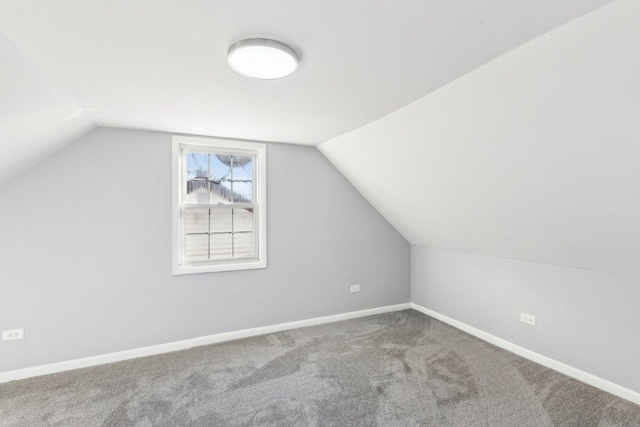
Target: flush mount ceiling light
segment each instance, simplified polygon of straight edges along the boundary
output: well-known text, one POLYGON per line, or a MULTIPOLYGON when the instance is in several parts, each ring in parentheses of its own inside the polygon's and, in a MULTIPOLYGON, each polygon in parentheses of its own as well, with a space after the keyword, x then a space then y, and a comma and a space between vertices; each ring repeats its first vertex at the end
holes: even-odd
POLYGON ((288 46, 275 40, 259 38, 241 40, 235 43, 228 49, 228 63, 232 69, 242 75, 253 78, 270 80, 283 78, 288 76, 295 72, 298 66, 298 58, 294 50, 288 46))

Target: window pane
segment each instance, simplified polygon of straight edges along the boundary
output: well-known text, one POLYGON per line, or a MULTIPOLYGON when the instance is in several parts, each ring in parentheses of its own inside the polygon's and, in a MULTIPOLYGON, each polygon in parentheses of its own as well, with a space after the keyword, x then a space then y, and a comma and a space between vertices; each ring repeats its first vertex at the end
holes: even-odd
POLYGON ((184 229, 186 234, 197 233, 209 233, 209 209, 189 208, 184 210, 184 229))
POLYGON ((186 152, 186 169, 187 179, 196 179, 194 178, 209 179, 209 170, 208 166, 209 160, 208 161, 209 156, 205 153, 186 152))
POLYGON ((187 151, 185 154, 186 158, 186 168, 185 172, 187 184, 186 202, 191 203, 230 203, 231 199, 231 190, 224 185, 231 179, 231 169, 229 165, 220 160, 218 156, 212 153, 207 153, 187 151))
POLYGON ((254 218, 253 209, 233 209, 233 228, 234 232, 250 231, 254 231, 254 218))
POLYGON ((251 181, 253 173, 253 156, 233 156, 233 180, 247 180, 251 181))
POLYGON ((234 258, 240 258, 255 257, 255 240, 253 231, 246 233, 234 233, 234 258))
POLYGON ((223 180, 221 183, 215 182, 211 182, 210 191, 210 203, 223 203, 227 204, 231 202, 231 190, 224 185, 228 182, 223 180))
POLYGON ((230 179, 230 167, 228 163, 223 161, 219 155, 210 154, 211 168, 211 178, 217 181, 222 181, 226 179, 230 179))
POLYGON ((232 257, 232 235, 229 233, 224 233, 222 234, 211 234, 211 259, 227 259, 232 257))
POLYGON ((211 208, 211 233, 220 232, 232 232, 232 208, 211 208))
POLYGON ((201 203, 205 204, 210 203, 210 182, 204 179, 196 178, 191 180, 187 181, 187 186, 186 203, 201 203))
POLYGON ((252 188, 253 174, 253 156, 234 156, 233 161, 233 184, 234 202, 239 203, 251 203, 253 200, 252 188))
POLYGON ((208 234, 204 234, 200 235, 185 235, 185 248, 184 261, 187 262, 204 261, 208 260, 208 234))
POLYGON ((186 157, 186 176, 187 180, 198 178, 219 182, 225 179, 230 179, 230 167, 228 163, 225 164, 219 157, 212 153, 188 151, 185 153, 186 157))
POLYGON ((253 199, 253 191, 252 187, 253 175, 253 156, 243 156, 227 155, 217 154, 217 158, 227 166, 233 165, 232 171, 226 179, 222 180, 220 185, 227 189, 233 197, 234 203, 251 203, 253 199))
POLYGON ((253 203, 253 187, 252 182, 233 181, 233 202, 238 203, 253 203))

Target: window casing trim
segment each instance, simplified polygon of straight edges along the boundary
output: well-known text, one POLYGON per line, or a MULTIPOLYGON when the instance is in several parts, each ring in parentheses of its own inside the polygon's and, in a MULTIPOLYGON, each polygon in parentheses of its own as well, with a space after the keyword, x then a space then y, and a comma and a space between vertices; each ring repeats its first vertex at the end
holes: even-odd
POLYGON ((172 241, 173 263, 173 274, 176 275, 267 268, 266 219, 266 144, 235 140, 216 138, 192 137, 175 135, 172 139, 172 209, 173 237, 172 241), (255 155, 255 179, 257 183, 255 187, 255 201, 257 217, 257 257, 249 259, 223 260, 194 264, 182 264, 182 258, 184 239, 184 234, 182 216, 183 209, 182 202, 182 196, 186 191, 186 182, 183 178, 184 166, 183 152, 184 148, 193 148, 205 151, 214 151, 218 153, 227 151, 231 154, 246 154, 255 155))

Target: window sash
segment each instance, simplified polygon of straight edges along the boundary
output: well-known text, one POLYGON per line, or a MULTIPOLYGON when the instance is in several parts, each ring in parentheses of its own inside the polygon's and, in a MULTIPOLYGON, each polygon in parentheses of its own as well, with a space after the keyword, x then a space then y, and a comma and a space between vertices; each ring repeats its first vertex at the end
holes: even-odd
MULTIPOLYGON (((183 201, 188 193, 188 180, 186 179, 187 161, 187 154, 191 152, 199 153, 203 153, 211 155, 224 155, 240 157, 252 157, 252 196, 251 200, 255 203, 257 203, 258 190, 259 180, 262 177, 258 177, 258 154, 253 150, 248 150, 239 148, 236 150, 218 149, 214 147, 201 146, 197 145, 181 144, 179 157, 181 171, 180 182, 181 187, 180 198, 181 205, 187 202, 183 201)), ((231 191, 233 200, 233 182, 245 182, 245 180, 233 180, 233 168, 230 167, 230 178, 224 181, 231 182, 231 191)), ((207 182, 214 180, 206 179, 207 182)))
POLYGON ((230 261, 235 261, 242 260, 247 261, 260 259, 259 236, 259 213, 258 204, 254 203, 250 204, 228 204, 224 203, 216 204, 203 204, 183 203, 181 207, 182 241, 181 250, 181 258, 182 264, 187 266, 192 265, 220 264, 230 261), (208 259, 204 260, 187 260, 186 252, 187 250, 187 236, 196 236, 194 235, 208 236, 208 259), (189 233, 185 229, 186 225, 185 216, 185 211, 190 209, 201 209, 209 211, 208 227, 207 231, 189 233), (211 235, 223 235, 226 234, 231 235, 231 257, 211 259, 211 235), (231 210, 232 214, 230 231, 211 231, 211 211, 220 210, 231 210), (237 257, 235 254, 235 240, 234 236, 238 234, 248 234, 253 232, 253 256, 245 257, 237 257), (234 230, 235 225, 232 212, 236 209, 252 209, 253 219, 252 230, 234 230))

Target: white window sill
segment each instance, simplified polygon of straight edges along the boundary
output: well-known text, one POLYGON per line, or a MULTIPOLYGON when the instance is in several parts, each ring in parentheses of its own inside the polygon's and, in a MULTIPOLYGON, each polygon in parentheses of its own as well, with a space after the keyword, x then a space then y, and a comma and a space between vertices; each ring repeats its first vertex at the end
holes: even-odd
POLYGON ((180 275, 206 273, 230 271, 235 271, 267 268, 267 264, 266 260, 250 260, 252 261, 221 264, 189 266, 179 266, 174 270, 173 275, 180 275))

